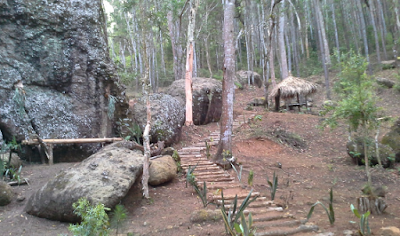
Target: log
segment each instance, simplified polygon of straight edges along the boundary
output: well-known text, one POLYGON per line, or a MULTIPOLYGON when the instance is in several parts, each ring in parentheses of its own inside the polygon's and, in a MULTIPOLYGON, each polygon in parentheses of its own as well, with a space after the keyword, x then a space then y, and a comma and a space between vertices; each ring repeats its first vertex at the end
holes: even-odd
POLYGON ((7 184, 11 186, 20 185, 27 184, 29 185, 28 179, 26 178, 25 178, 20 181, 21 182, 15 181, 7 182, 7 184))
MULTIPOLYGON (((79 138, 77 139, 43 139, 41 140, 45 143, 54 144, 64 144, 83 143, 89 143, 108 142, 112 142, 121 141, 124 139, 122 138, 79 138)), ((39 140, 37 139, 34 139, 30 140, 23 140, 22 143, 24 145, 35 145, 40 144, 39 140)))
POLYGON ((374 197, 370 197, 364 196, 366 197, 359 197, 357 200, 357 207, 359 211, 359 212, 364 213, 368 211, 372 212, 370 213, 373 214, 378 214, 378 215, 382 214, 387 207, 387 206, 383 198, 379 197, 378 198, 374 197))

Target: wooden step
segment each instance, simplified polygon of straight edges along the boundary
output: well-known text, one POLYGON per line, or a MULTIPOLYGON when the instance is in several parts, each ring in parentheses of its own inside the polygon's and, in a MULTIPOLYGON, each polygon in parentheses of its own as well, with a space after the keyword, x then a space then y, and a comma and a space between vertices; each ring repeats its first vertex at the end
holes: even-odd
POLYGON ((319 230, 319 227, 316 225, 301 225, 296 228, 282 228, 270 231, 264 232, 258 232, 254 235, 257 236, 280 236, 293 235, 299 233, 311 232, 315 231, 314 232, 319 230))

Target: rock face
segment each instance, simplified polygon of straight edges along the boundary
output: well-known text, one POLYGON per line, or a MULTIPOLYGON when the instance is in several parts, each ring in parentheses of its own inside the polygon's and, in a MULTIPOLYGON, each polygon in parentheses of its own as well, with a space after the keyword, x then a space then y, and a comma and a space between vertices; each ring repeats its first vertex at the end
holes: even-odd
POLYGON ((251 79, 251 75, 252 73, 251 71, 247 71, 241 70, 236 72, 236 81, 240 83, 243 87, 244 86, 248 84, 248 77, 250 77, 250 84, 257 86, 258 86, 260 89, 263 83, 261 76, 258 73, 254 72, 253 73, 254 81, 254 85, 251 79))
MULTIPOLYGON (((346 148, 347 146, 347 151, 349 155, 357 165, 362 165, 364 164, 364 150, 363 143, 361 138, 356 138, 352 141, 347 143, 346 148)), ((379 155, 381 158, 382 165, 386 168, 391 166, 392 162, 390 159, 395 157, 394 156, 394 152, 392 148, 390 146, 379 143, 378 145, 379 149, 379 155)), ((378 160, 377 158, 375 144, 373 140, 369 139, 368 141, 367 139, 368 145, 368 155, 370 158, 370 164, 374 165, 378 164, 378 160)))
MULTIPOLYGON (((195 77, 192 84, 193 96, 192 100, 193 102, 193 121, 195 125, 203 125, 212 122, 220 121, 219 120, 221 116, 222 104, 222 85, 221 81, 209 78, 205 78, 195 77)), ((175 80, 167 90, 166 93, 176 98, 180 101, 181 106, 185 109, 186 104, 185 95, 185 80, 175 80)))
POLYGON ((131 150, 133 143, 126 141, 110 144, 104 148, 70 169, 61 172, 30 197, 25 208, 26 212, 32 215, 53 220, 75 222, 80 220, 73 212, 72 204, 82 197, 86 198, 93 204, 103 203, 106 207, 113 208, 125 196, 132 185, 142 172, 143 162, 144 157, 140 151, 131 150))
POLYGON ((157 186, 159 185, 170 181, 176 177, 177 170, 177 166, 174 160, 171 156, 167 155, 158 158, 150 161, 149 174, 149 179, 148 183, 153 186, 157 186))
MULTIPOLYGON (((121 112, 121 89, 117 86, 113 77, 115 72, 108 57, 105 31, 103 27, 105 21, 100 1, 83 0, 61 1, 53 1, 11 0, 9 1, 0 1, 0 54, 0 114, 0 128, 5 140, 11 140, 14 135, 18 142, 38 134, 43 138, 77 138, 110 136, 112 129, 112 122, 107 116, 107 104, 116 102, 116 113, 121 112)), ((99 145, 85 145, 86 151, 93 152, 99 145)))
POLYGON ((384 227, 380 229, 380 231, 379 235, 384 236, 400 236, 400 229, 396 227, 392 226, 390 227, 384 227))
MULTIPOLYGON (((164 141, 165 145, 169 145, 174 142, 179 141, 180 136, 181 128, 184 122, 185 116, 184 109, 176 98, 166 94, 152 94, 150 96, 151 116, 152 124, 150 132, 151 138, 151 143, 156 143, 159 141, 164 141)), ((133 107, 133 119, 135 123, 139 125, 143 131, 147 122, 147 115, 146 98, 140 98, 133 107)))
POLYGON ((0 181, 0 206, 4 206, 9 204, 9 202, 10 204, 14 195, 12 188, 5 182, 1 180, 0 181))
POLYGON ((396 156, 396 162, 400 162, 400 119, 398 119, 392 127, 391 127, 389 132, 383 136, 382 141, 382 143, 387 145, 391 147, 394 151, 396 156))
POLYGON ((0 148, 3 144, 3 136, 1 130, 0 131, 0 148))

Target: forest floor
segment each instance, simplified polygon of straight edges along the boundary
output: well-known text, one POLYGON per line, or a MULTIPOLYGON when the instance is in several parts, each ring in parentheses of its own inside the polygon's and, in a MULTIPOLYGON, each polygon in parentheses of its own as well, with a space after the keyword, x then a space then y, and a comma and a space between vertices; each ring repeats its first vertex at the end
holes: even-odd
MULTIPOLYGON (((326 214, 322 207, 318 206, 310 220, 321 228, 318 233, 331 232, 337 235, 342 235, 344 230, 357 230, 357 219, 350 210, 350 204, 356 205, 356 199, 361 196, 361 189, 367 181, 363 166, 356 166, 347 154, 346 150, 347 134, 345 124, 334 130, 318 128, 324 118, 317 115, 325 96, 322 86, 318 93, 313 96, 312 114, 293 112, 280 113, 267 111, 262 107, 256 107, 251 111, 245 110, 246 104, 255 97, 262 97, 263 89, 251 88, 236 91, 234 116, 250 114, 256 114, 258 119, 254 119, 234 132, 233 145, 233 153, 243 166, 243 183, 247 183, 247 176, 251 169, 254 173, 254 189, 269 197, 268 176, 271 180, 274 171, 279 179, 278 188, 275 201, 285 207, 285 211, 299 219, 305 218, 312 204, 319 200, 328 206, 329 189, 333 188, 333 204, 336 220, 334 224, 330 225, 326 214), (300 138, 303 142, 295 142, 278 134, 289 133, 293 137, 300 138)), ((123 235, 168 235, 179 236, 226 235, 223 220, 201 223, 190 223, 191 212, 202 208, 202 203, 191 187, 185 188, 185 176, 181 175, 170 183, 150 189, 151 200, 141 199, 140 185, 136 184, 121 202, 128 211, 128 217, 122 230, 123 235)), ((48 180, 62 170, 77 163, 59 163, 52 166, 33 164, 28 164, 23 167, 22 176, 30 179, 30 185, 13 186, 16 195, 27 197, 24 201, 15 201, 4 207, 0 207, 0 235, 30 235, 34 236, 68 234, 68 224, 39 218, 24 213, 24 206, 28 198, 48 180)), ((385 201, 389 205, 384 214, 369 216, 372 233, 377 235, 381 227, 400 226, 400 172, 400 164, 396 164, 391 168, 382 170, 378 168, 372 168, 373 183, 378 186, 387 186, 388 190, 385 201)), ((184 127, 181 142, 174 146, 178 148, 189 146, 202 140, 218 128, 217 122, 204 126, 184 127)), ((379 105, 385 109, 385 113, 394 117, 400 117, 400 92, 389 88, 377 88, 380 99, 379 105)), ((394 80, 394 71, 384 71, 376 75, 394 80)), ((315 76, 308 79, 322 84, 323 78, 315 76)), ((385 133, 390 125, 382 126, 381 134, 385 133)), ((236 177, 235 171, 230 170, 231 176, 236 177)), ((302 235, 314 235, 317 233, 306 233, 302 235)), ((209 209, 216 209, 211 204, 209 209)))

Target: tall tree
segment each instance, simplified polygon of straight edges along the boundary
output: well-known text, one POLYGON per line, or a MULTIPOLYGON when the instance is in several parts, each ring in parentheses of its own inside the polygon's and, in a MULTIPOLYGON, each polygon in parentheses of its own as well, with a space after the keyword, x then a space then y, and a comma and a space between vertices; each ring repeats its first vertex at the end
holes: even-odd
POLYGON ((367 35, 366 25, 362 7, 361 3, 359 0, 355 0, 358 11, 358 14, 360 19, 362 36, 364 44, 364 51, 368 65, 368 70, 370 76, 372 73, 372 69, 370 61, 369 53, 369 49, 367 35))
POLYGON ((230 165, 226 158, 232 158, 232 140, 233 118, 234 79, 235 73, 235 57, 234 34, 234 26, 233 26, 235 10, 235 0, 224 0, 224 16, 223 31, 224 53, 223 81, 222 102, 222 109, 220 131, 220 140, 218 146, 217 152, 214 158, 215 162, 222 165, 230 165))
POLYGON ((323 56, 324 54, 325 63, 329 65, 330 64, 331 64, 330 56, 330 52, 329 48, 328 41, 326 34, 325 27, 324 19, 322 13, 320 5, 320 0, 314 0, 315 11, 317 22, 317 26, 319 31, 318 34, 321 34, 321 38, 323 47, 320 49, 324 51, 323 56))
POLYGON ((288 72, 288 68, 286 52, 284 36, 285 25, 286 17, 285 8, 285 4, 286 0, 283 0, 282 2, 280 15, 279 19, 278 36, 278 43, 280 55, 281 71, 281 76, 282 80, 287 78, 289 76, 288 72))
POLYGON ((195 26, 196 14, 197 7, 199 3, 199 0, 189 0, 189 15, 188 13, 189 21, 188 28, 187 51, 186 65, 185 82, 186 105, 186 118, 185 125, 188 126, 193 125, 193 121, 192 100, 192 78, 193 68, 194 46, 194 30, 195 26))

